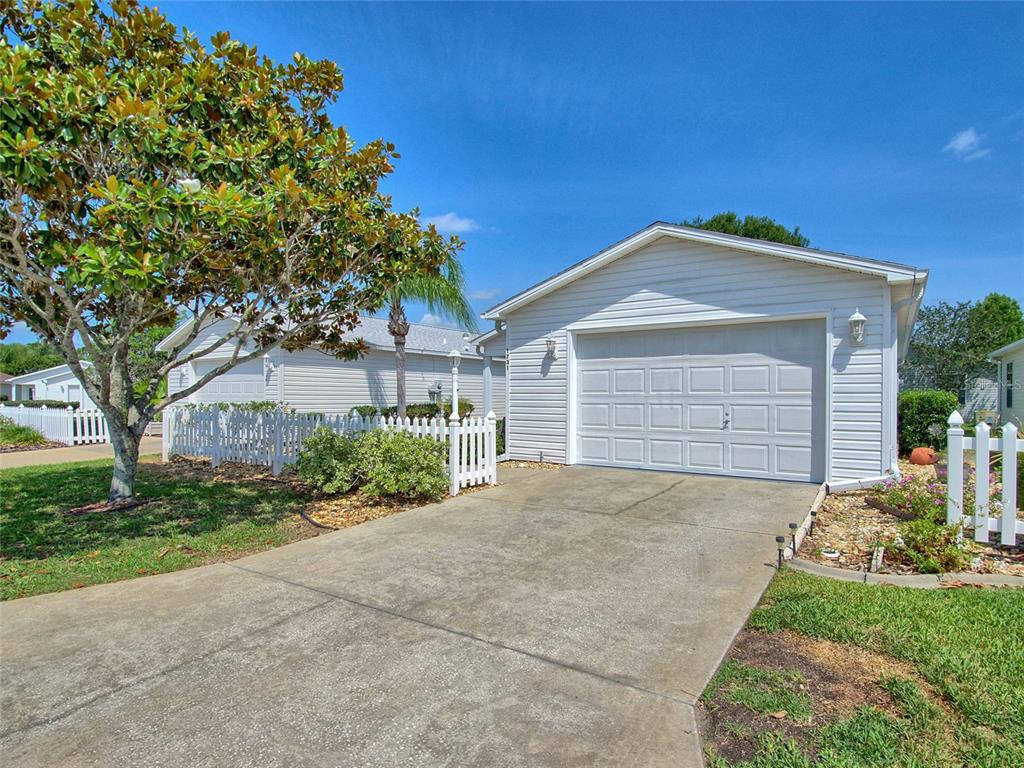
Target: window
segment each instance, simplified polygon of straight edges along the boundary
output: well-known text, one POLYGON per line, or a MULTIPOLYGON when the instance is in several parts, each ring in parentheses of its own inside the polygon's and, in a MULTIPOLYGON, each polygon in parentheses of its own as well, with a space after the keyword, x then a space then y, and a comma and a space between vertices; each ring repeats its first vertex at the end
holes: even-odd
POLYGON ((1006 387, 1005 404, 1008 409, 1013 407, 1013 362, 1008 362, 1005 366, 1005 381, 1006 387))

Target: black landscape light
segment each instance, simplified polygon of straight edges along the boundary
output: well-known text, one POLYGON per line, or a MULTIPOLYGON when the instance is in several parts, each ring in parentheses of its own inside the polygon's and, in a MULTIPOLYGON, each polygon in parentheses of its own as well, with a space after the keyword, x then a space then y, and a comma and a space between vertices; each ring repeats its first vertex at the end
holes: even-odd
POLYGON ((778 568, 780 571, 783 565, 785 544, 785 537, 781 535, 776 536, 776 540, 778 552, 778 568))
POLYGON ((810 512, 810 520, 809 535, 813 535, 814 531, 814 527, 816 520, 817 515, 817 511, 812 509, 810 512))
POLYGON ((796 535, 798 527, 798 524, 794 522, 790 522, 789 526, 791 538, 793 554, 796 555, 797 548, 796 543, 796 535))

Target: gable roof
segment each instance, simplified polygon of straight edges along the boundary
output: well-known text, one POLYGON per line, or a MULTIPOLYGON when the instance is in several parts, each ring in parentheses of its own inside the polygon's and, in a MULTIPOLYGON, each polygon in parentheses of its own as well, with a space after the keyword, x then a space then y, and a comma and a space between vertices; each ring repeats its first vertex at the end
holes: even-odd
MULTIPOLYGON (((437 355, 446 355, 454 349, 459 348, 463 355, 471 357, 476 356, 472 336, 468 343, 463 341, 464 329, 415 323, 410 323, 406 344, 406 352, 437 355)), ((362 338, 373 349, 394 351, 393 338, 388 330, 388 321, 383 318, 362 315, 358 326, 344 335, 346 339, 362 338)), ((192 319, 183 322, 157 345, 156 349, 163 351, 176 342, 192 327, 192 319)))
POLYGON ((989 358, 1000 358, 1007 354, 1018 350, 1024 348, 1024 338, 1022 338, 997 349, 989 353, 989 358))
POLYGON ((484 311, 482 317, 494 320, 580 278, 599 268, 664 237, 714 245, 882 277, 891 284, 925 282, 929 271, 911 266, 890 262, 736 236, 658 221, 547 279, 484 311))
MULTIPOLYGON (((50 377, 68 374, 73 375, 69 365, 65 364, 55 366, 30 372, 10 377, 5 383, 18 384, 22 384, 30 382, 43 377, 42 375, 47 375, 44 377, 50 377)), ((89 367, 92 364, 87 361, 82 361, 83 366, 89 367)))

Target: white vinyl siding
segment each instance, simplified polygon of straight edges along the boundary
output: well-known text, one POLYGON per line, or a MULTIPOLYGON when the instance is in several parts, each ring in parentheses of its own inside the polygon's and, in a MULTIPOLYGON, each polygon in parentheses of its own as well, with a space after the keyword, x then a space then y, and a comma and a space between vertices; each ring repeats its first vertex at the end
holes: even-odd
POLYGON ((1006 423, 1024 424, 1024 387, 1020 386, 1024 378, 1024 349, 1018 349, 1005 355, 1000 362, 999 371, 999 397, 1001 422, 1006 423), (1012 389, 1012 395, 1010 399, 1013 405, 1008 405, 1008 394, 1012 389), (1008 366, 1012 366, 1009 376, 1008 366))
POLYGON ((832 336, 831 385, 831 480, 876 477, 889 468, 889 450, 883 449, 883 346, 892 343, 892 319, 883 322, 883 314, 890 310, 884 278, 705 244, 662 238, 508 314, 507 340, 510 351, 509 452, 513 458, 566 462, 569 395, 567 389, 568 329, 613 329, 649 325, 670 326, 752 318, 827 315, 832 336), (858 308, 867 318, 865 345, 856 348, 849 345, 848 317, 858 308), (554 337, 558 349, 553 360, 546 355, 546 337, 554 337))

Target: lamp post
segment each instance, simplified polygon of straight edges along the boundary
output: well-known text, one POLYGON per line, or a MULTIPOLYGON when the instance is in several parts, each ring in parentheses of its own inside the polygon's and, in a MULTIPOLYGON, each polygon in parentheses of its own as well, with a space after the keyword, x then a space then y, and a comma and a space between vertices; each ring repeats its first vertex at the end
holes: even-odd
POLYGON ((458 401, 458 369, 461 359, 461 354, 458 349, 454 349, 448 354, 452 364, 452 410, 450 416, 450 422, 458 422, 459 418, 458 401))

